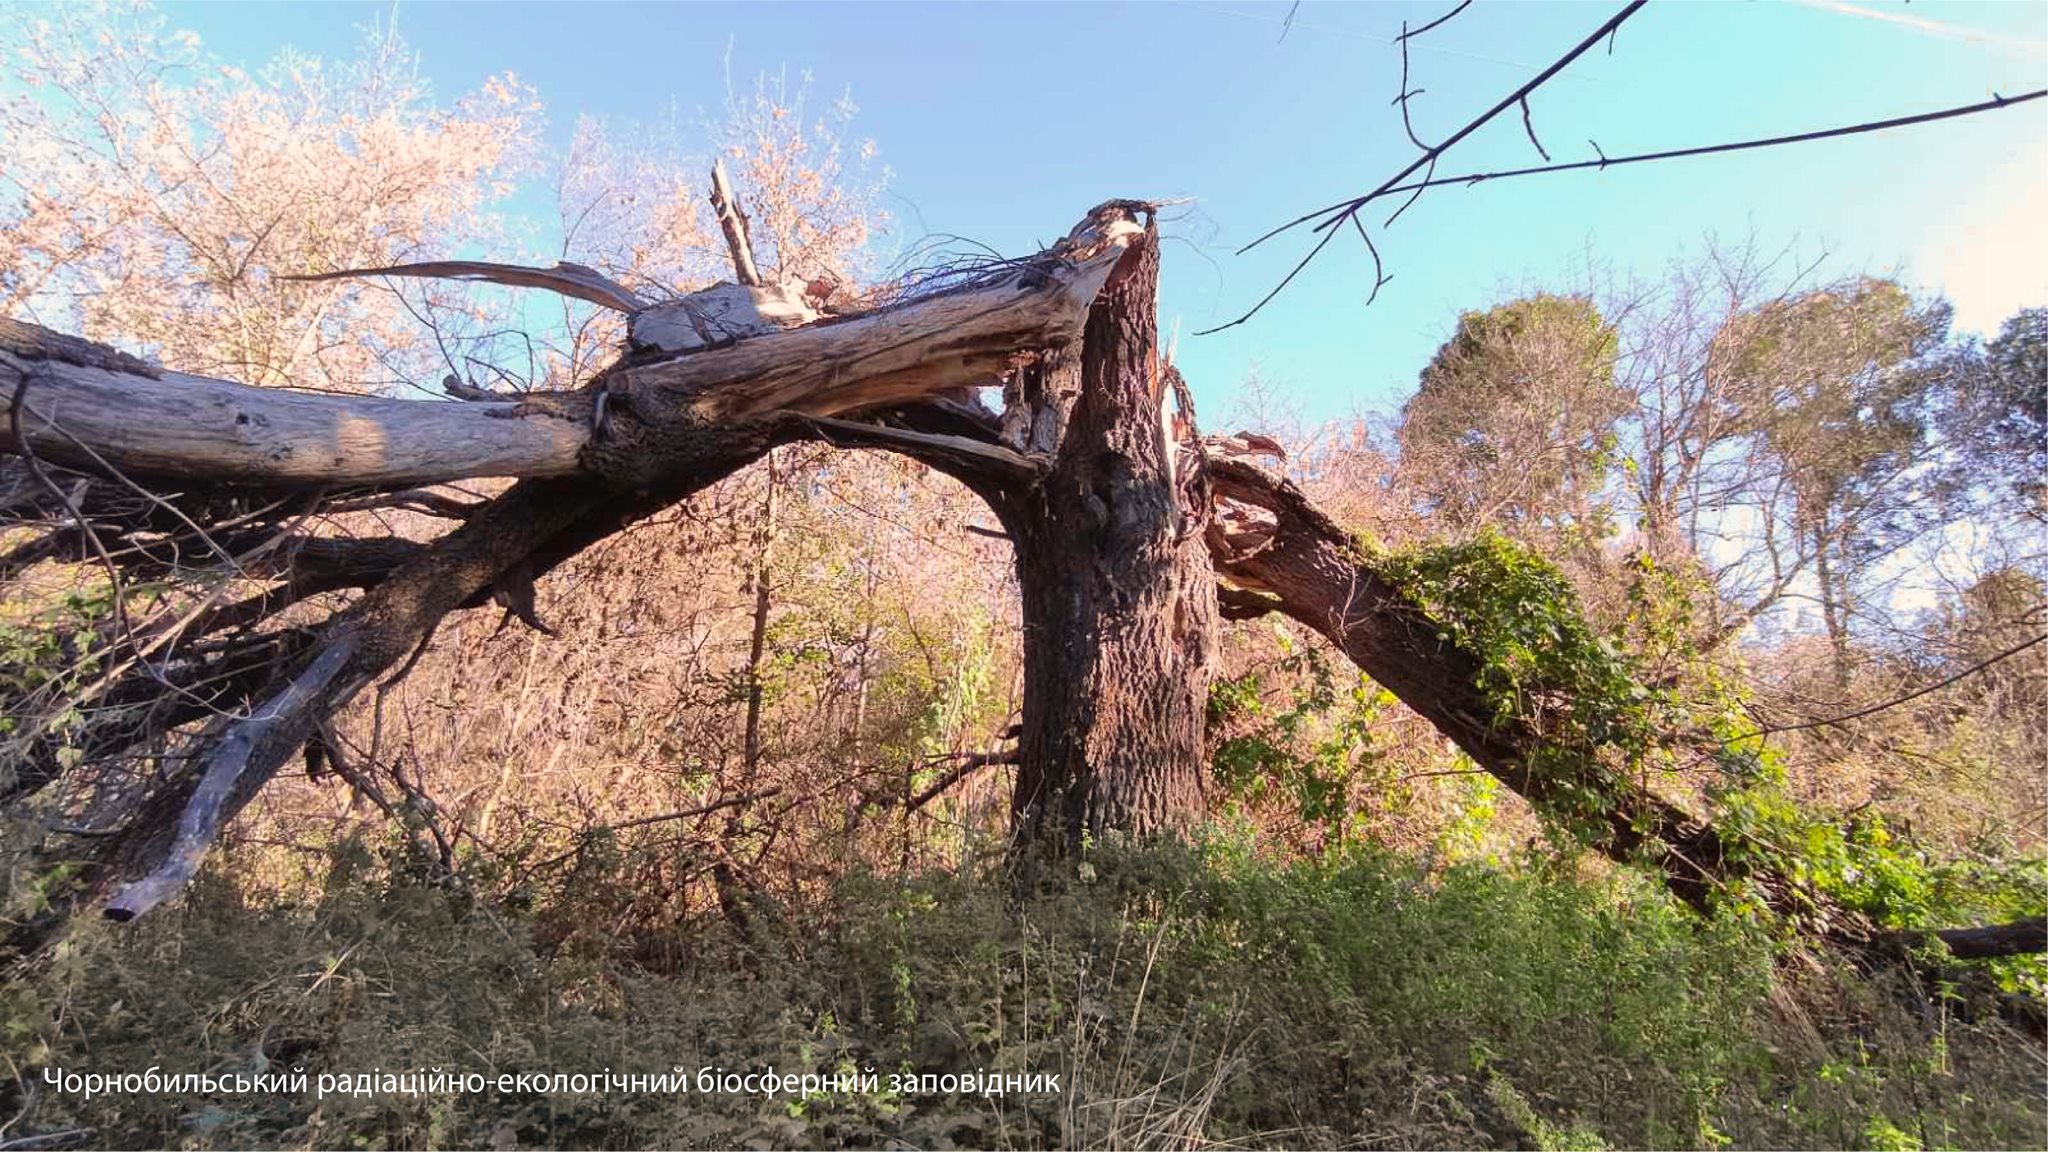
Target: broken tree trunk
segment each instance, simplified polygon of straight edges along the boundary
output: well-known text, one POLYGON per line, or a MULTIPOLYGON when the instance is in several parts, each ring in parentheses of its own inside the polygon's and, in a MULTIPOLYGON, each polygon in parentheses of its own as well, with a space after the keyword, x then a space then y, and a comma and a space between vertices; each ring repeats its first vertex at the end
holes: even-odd
MULTIPOLYGON (((283 586, 217 609, 205 603, 171 632, 137 632, 118 619, 109 631, 114 668, 84 704, 149 699, 154 685, 172 693, 182 651, 217 648, 324 586, 291 562, 258 565, 306 514, 362 502, 361 492, 490 475, 521 477, 504 496, 459 510, 460 526, 431 544, 366 540, 389 566, 381 576, 351 562, 323 587, 363 587, 363 597, 322 624, 279 633, 275 663, 239 670, 228 691, 180 708, 130 708, 94 749, 109 760, 136 756, 168 766, 128 802, 125 826, 95 832, 82 854, 94 884, 139 875, 107 907, 117 919, 142 914, 180 888, 217 832, 338 707, 423 645, 447 613, 501 596, 519 603, 531 579, 634 519, 672 503, 788 441, 825 434, 809 417, 993 384, 1015 359, 1073 345, 1102 285, 1141 230, 1121 205, 1095 211, 1049 251, 859 316, 818 319, 731 286, 648 308, 586 268, 520 269, 473 263, 375 270, 388 275, 451 275, 553 289, 632 312, 632 340, 617 364, 581 393, 530 394, 516 403, 456 403, 303 395, 160 371, 109 349, 20 324, 0 328, 0 392, 11 400, 0 449, 24 457, 28 506, 45 507, 51 531, 77 533, 116 572, 188 567, 193 554, 240 580, 283 579, 283 586), (269 539, 248 555, 227 552, 209 531, 224 523, 269 539), (209 710, 241 703, 249 714, 218 716, 196 732, 173 730, 209 710), (213 492, 234 492, 235 517, 215 519, 213 492), (151 481, 172 481, 170 499, 147 490, 151 481), (87 508, 104 488, 123 500, 87 508)), ((9 791, 24 797, 59 781, 38 759, 0 771, 9 791)), ((924 446, 1012 464, 1016 454, 941 434, 924 446)))
POLYGON ((1025 423, 1050 431, 1056 442, 1049 469, 1037 485, 1003 502, 996 511, 1015 542, 1025 638, 1023 719, 1013 811, 1020 840, 1067 853, 1112 829, 1140 836, 1181 828, 1200 816, 1206 770, 1204 731, 1217 621, 1213 575, 1197 523, 1200 510, 1183 507, 1174 479, 1175 447, 1161 423, 1169 393, 1158 354, 1155 309, 1158 251, 1156 230, 1128 250, 1091 310, 1078 353, 1053 354, 1023 371, 1016 392, 1033 413, 1025 423))
MULTIPOLYGON (((779 331, 774 325, 735 327, 734 335, 673 353, 650 344, 625 357, 585 393, 531 393, 515 402, 454 403, 297 393, 154 369, 134 359, 30 325, 0 320, 0 394, 8 395, 16 426, 0 428, 0 453, 30 449, 41 459, 87 470, 261 486, 403 487, 490 476, 529 478, 583 475, 637 489, 658 482, 670 450, 664 440, 780 409, 821 416, 995 382, 1018 354, 1068 344, 1136 225, 1092 216, 1056 248, 961 288, 854 316, 779 331), (592 436, 598 392, 608 400, 610 425, 626 425, 616 443, 592 436)), ((703 307, 688 298, 635 313, 636 329, 656 330, 665 314, 700 320, 703 307)))
MULTIPOLYGON (((1278 609, 1315 628, 1507 785, 1543 808, 1562 790, 1587 783, 1534 770, 1544 730, 1485 708, 1477 658, 1441 641, 1426 613, 1377 576, 1366 556, 1292 485, 1241 462, 1189 452, 1166 407, 1176 389, 1156 350, 1157 234, 1136 221, 1148 205, 1105 203, 1054 248, 939 293, 855 317, 817 319, 771 289, 729 285, 670 304, 646 306, 585 268, 539 270, 470 263, 380 270, 545 286, 632 313, 630 346, 590 389, 496 404, 302 396, 165 373, 106 349, 23 325, 0 325, 0 392, 12 401, 0 448, 22 456, 26 480, 0 473, 0 497, 41 502, 51 533, 98 546, 107 568, 156 581, 210 550, 224 573, 271 587, 227 604, 206 603, 177 627, 118 634, 91 706, 120 709, 87 743, 94 762, 134 758, 162 764, 124 828, 90 837, 88 878, 141 878, 108 907, 115 916, 136 916, 176 892, 218 830, 349 697, 418 650, 446 614, 500 596, 524 603, 530 580, 609 534, 797 438, 904 451, 958 477, 987 499, 1017 545, 1024 623, 1026 693, 1014 806, 1020 843, 1066 853, 1112 830, 1143 834, 1173 830, 1200 814, 1219 574, 1235 614, 1278 609), (460 526, 433 542, 308 538, 303 517, 417 493, 350 493, 486 475, 522 478, 498 499, 444 508, 460 526), (339 587, 363 593, 322 624, 277 617, 339 587), (971 388, 1007 382, 1009 408, 1001 417, 973 403, 971 388), (135 479, 176 480, 167 499, 135 479)), ((1751 866, 1715 829, 1629 779, 1592 779, 1611 804, 1603 850, 1660 868, 1674 892, 1695 908, 1751 866)), ((0 794, 29 795, 57 781, 64 757, 30 738, 25 763, 1 766, 0 794)), ((2040 943, 2040 932, 2019 925, 1997 934, 1943 934, 1962 950, 2040 943)), ((56 554, 34 541, 0 556, 0 569, 56 554)))

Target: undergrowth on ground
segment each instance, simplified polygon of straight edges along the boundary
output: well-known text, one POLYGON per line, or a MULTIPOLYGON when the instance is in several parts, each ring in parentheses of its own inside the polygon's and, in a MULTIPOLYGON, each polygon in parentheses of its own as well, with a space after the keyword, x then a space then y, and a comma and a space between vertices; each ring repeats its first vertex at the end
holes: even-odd
POLYGON ((511 911, 354 844, 335 853, 325 884, 290 901, 247 898, 228 865, 207 875, 184 905, 132 925, 82 924, 53 955, 0 992, 11 1136, 69 1132, 62 1142, 112 1147, 1151 1146, 1511 1147, 1692 1146, 2030 1147, 2044 1141, 2039 1045, 1965 1000, 1933 1010, 1926 989, 1866 980, 1735 924, 1704 924, 1625 874, 1560 876, 1555 859, 1427 869, 1366 847, 1313 863, 1271 864, 1244 843, 1218 840, 1201 849, 1099 849, 1081 876, 1020 898, 999 874, 847 878, 815 905, 679 914, 658 947, 623 957, 601 922, 539 934, 536 916, 576 924, 573 907, 511 911), (685 1091, 315 1093, 321 1075, 418 1072, 685 1075, 685 1091), (307 1077, 303 1093, 70 1092, 43 1073, 145 1073, 307 1077), (872 1089, 817 1094, 697 1091, 696 1072, 873 1074, 872 1089), (987 1095, 898 1078, 982 1072, 1057 1077, 1059 1090, 987 1095))

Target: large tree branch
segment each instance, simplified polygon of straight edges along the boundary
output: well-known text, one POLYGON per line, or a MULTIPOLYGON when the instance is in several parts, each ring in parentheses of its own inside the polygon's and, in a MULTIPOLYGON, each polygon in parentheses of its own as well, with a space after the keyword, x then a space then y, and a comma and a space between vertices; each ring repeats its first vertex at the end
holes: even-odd
POLYGON ((1892 938, 1902 943, 1917 943, 1930 936, 1941 942, 1952 956, 1960 960, 1982 959, 2013 955, 2048 953, 2048 918, 2034 918, 1996 925, 1893 934, 1892 938))
POLYGON ((186 762, 197 765, 148 798, 131 828, 97 847, 102 882, 117 875, 141 875, 108 906, 107 915, 120 920, 141 914, 175 893, 188 880, 210 841, 329 717, 364 686, 418 648, 446 614, 478 601, 512 568, 538 573, 634 520, 724 477, 780 442, 805 434, 804 422, 792 417, 723 424, 717 437, 699 437, 689 459, 676 459, 660 487, 627 497, 595 480, 567 478, 522 481, 374 583, 356 605, 327 624, 306 658, 273 672, 262 705, 249 716, 216 725, 202 735, 186 762))
MULTIPOLYGON (((104 358, 98 363, 45 354, 47 330, 0 319, 0 392, 19 398, 22 434, 38 457, 81 469, 219 483, 253 483, 283 486, 372 486, 425 484, 476 476, 554 476, 574 473, 587 432, 580 424, 560 419, 516 419, 514 404, 468 404, 298 393, 167 371, 151 372, 104 358)), ((10 433, 0 429, 0 451, 20 452, 10 433)))
POLYGON ((1500 722, 1481 694, 1479 658, 1438 637, 1442 630, 1416 605, 1376 572, 1354 540, 1290 482, 1244 460, 1210 456, 1212 482, 1225 507, 1208 532, 1217 572, 1242 590, 1228 599, 1240 616, 1270 605, 1324 635, 1364 671, 1457 744, 1481 768, 1541 809, 1552 809, 1582 794, 1602 795, 1609 799, 1599 849, 1621 862, 1646 862, 1660 869, 1672 893, 1703 912, 1713 891, 1741 873, 1736 854, 1712 825, 1597 763, 1586 763, 1581 776, 1566 777, 1555 768, 1536 769, 1533 755, 1547 739, 1540 727, 1523 717, 1500 722))
MULTIPOLYGON (((579 394, 536 394, 519 403, 464 403, 305 394, 153 369, 118 353, 17 322, 0 321, 0 391, 18 398, 22 436, 39 458, 83 469, 211 482, 287 486, 408 486, 487 476, 542 478, 583 474, 640 488, 651 470, 628 455, 669 451, 659 438, 628 438, 623 445, 592 445, 591 402, 579 394)), ((867 313, 681 353, 639 347, 602 376, 604 391, 649 429, 699 426, 781 410, 830 415, 990 382, 1020 353, 1071 341, 1118 257, 1139 231, 1127 202, 1112 202, 1092 212, 1066 239, 1035 258, 998 266, 978 282, 867 313)), ((20 452, 10 433, 0 432, 0 451, 20 452)), ((689 310, 689 299, 645 312, 689 310)))

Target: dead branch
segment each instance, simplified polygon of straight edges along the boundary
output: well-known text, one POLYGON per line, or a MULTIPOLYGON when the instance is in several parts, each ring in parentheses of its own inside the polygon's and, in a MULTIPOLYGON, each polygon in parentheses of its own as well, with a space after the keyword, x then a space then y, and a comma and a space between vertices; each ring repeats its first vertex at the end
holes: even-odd
POLYGON ((961 466, 995 470, 1013 477, 1028 477, 1042 471, 1046 465, 1042 460, 1022 455, 999 445, 964 436, 921 432, 879 424, 812 416, 808 421, 826 443, 838 446, 887 446, 921 459, 946 456, 961 466))
POLYGON ((288 742, 293 750, 303 744, 307 733, 318 721, 316 713, 327 690, 343 672, 354 653, 353 638, 345 638, 327 647, 277 695, 253 714, 233 725, 212 751, 203 774, 180 819, 177 836, 166 859, 150 874, 126 886, 105 908, 105 916, 116 921, 129 921, 174 894, 194 875, 207 850, 236 806, 231 801, 260 746, 267 742, 288 742))
POLYGON ((2035 917, 1997 925, 1890 934, 1889 941, 1898 945, 1918 944, 1931 937, 1941 943, 1951 955, 1960 960, 1984 959, 2004 956, 2048 953, 2048 918, 2035 917))
POLYGON ((781 793, 781 787, 770 787, 722 799, 690 808, 632 819, 592 830, 600 832, 625 830, 660 823, 689 819, 731 808, 746 806, 760 800, 771 798, 781 793))
POLYGON ((725 237, 739 284, 758 288, 764 283, 757 268, 752 246, 748 219, 731 191, 722 157, 714 162, 711 177, 712 184, 709 200, 725 237))
MULTIPOLYGON (((1368 193, 1333 206, 1304 214, 1263 234, 1238 250, 1242 254, 1309 221, 1321 219, 1324 235, 1281 281, 1245 313, 1227 323, 1196 333, 1200 336, 1245 324, 1290 285, 1308 265, 1316 259, 1338 233, 1337 225, 1353 220, 1369 204, 1385 196, 1416 173, 1432 167, 1448 151, 1509 109, 1523 105, 1530 95, 1615 31, 1646 4, 1648 0, 1633 0, 1549 66, 1436 145, 1424 147, 1416 140, 1423 154, 1368 193)), ((1407 91, 1404 77, 1402 102, 1405 114, 1407 91)), ((1407 39, 1418 33, 1404 33, 1402 42, 1404 53, 1407 39)))
POLYGON ((539 288, 629 314, 646 307, 649 302, 593 269, 571 262, 559 262, 549 269, 475 261, 436 261, 381 267, 339 270, 325 273, 286 276, 282 279, 310 282, 390 276, 482 282, 514 287, 539 288))
POLYGON ((1604 39, 1610 52, 1620 25, 1642 8, 1646 0, 1633 0, 1552 64, 1440 143, 1428 145, 1416 134, 1410 114, 1410 100, 1422 90, 1409 88, 1408 41, 1459 14, 1466 6, 1463 2, 1444 16, 1412 31, 1405 26, 1397 39, 1401 52, 1401 89, 1394 102, 1400 107, 1405 132, 1422 154, 1408 166, 1367 193, 1307 212, 1263 233, 1239 249, 1239 255, 1312 221, 1321 237, 1288 273, 1247 311, 1231 321, 1197 333, 1206 334, 1242 325, 1262 310, 1320 256, 1347 223, 1353 227, 1367 249, 1374 266, 1374 297, 1388 279, 1377 248, 1359 216, 1365 207, 1381 199, 1406 193, 1408 197, 1384 223, 1391 225, 1429 188, 1548 173, 1606 169, 1623 165, 1722 154, 1807 143, 1888 130, 1998 111, 2047 96, 2048 88, 2010 97, 1994 94, 1990 100, 1921 113, 1776 136, 1608 157, 1596 142, 1588 141, 1596 154, 1595 159, 1555 163, 1537 135, 1529 99, 1544 84, 1604 39), (1524 168, 1438 177, 1437 164, 1458 143, 1512 107, 1519 109, 1525 135, 1545 162, 1524 168))
MULTIPOLYGON (((656 482, 672 445, 660 434, 592 447, 591 398, 581 393, 532 393, 517 403, 466 403, 304 394, 140 367, 107 348, 54 356, 55 334, 23 324, 0 330, 0 385, 22 392, 21 437, 44 460, 88 470, 111 468, 137 476, 281 486, 409 487, 486 476, 538 478, 586 475, 636 489, 656 482)), ((653 429, 696 428, 785 409, 815 416, 901 402, 996 380, 1019 350, 1055 346, 1072 339, 1119 256, 1140 230, 1124 201, 1098 208, 1054 248, 989 280, 862 315, 752 336, 723 347, 717 333, 682 351, 664 351, 651 339, 601 377, 612 410, 653 429)), ((697 306, 688 298, 636 314, 640 334, 654 333, 653 319, 697 306)), ((20 452, 11 432, 0 440, 0 451, 20 452)))
POLYGON ((884 809, 900 805, 907 814, 917 812, 980 770, 993 765, 1016 764, 1019 758, 1019 751, 1014 747, 979 753, 963 753, 938 759, 954 761, 954 766, 931 784, 906 800, 900 797, 888 796, 878 798, 877 803, 884 809))
POLYGON ((2010 97, 1997 96, 1985 101, 1899 117, 1775 136, 1610 157, 1602 153, 1592 160, 1550 163, 1528 167, 1445 176, 1397 185, 1386 190, 1385 195, 1422 191, 1428 188, 1461 185, 1470 186, 1485 182, 1543 174, 1604 169, 1642 163, 1732 153, 1854 136, 2002 110, 2048 96, 2048 88, 2010 97))

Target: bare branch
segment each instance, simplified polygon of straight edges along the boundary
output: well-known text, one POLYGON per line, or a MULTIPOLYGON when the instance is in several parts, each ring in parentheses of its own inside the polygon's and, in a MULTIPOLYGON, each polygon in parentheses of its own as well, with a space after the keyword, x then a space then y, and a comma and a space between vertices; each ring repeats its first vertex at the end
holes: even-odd
POLYGON ((1014 747, 979 753, 965 753, 937 759, 952 759, 958 762, 937 780, 916 795, 905 801, 893 796, 880 799, 881 807, 902 806, 906 814, 920 810, 979 770, 992 765, 1017 764, 1019 757, 1018 750, 1014 747))
POLYGON ((1981 959, 2048 952, 2048 918, 2036 917, 2031 919, 1977 927, 1897 932, 1881 938, 1882 942, 1908 946, 1920 944, 1930 937, 1940 942, 1953 957, 1962 960, 1981 959))
MULTIPOLYGON (((1238 250, 1241 255, 1277 236, 1309 222, 1327 216, 1317 230, 1338 224, 1423 169, 1509 108, 1514 107, 1606 37, 1642 8, 1647 0, 1633 0, 1582 41, 1513 92, 1435 146, 1424 150, 1424 154, 1371 192, 1333 206, 1304 214, 1263 234, 1238 250)), ((1326 234, 1277 286, 1245 313, 1232 321, 1197 333, 1203 335, 1242 325, 1266 306, 1328 245, 1326 234)))
POLYGON ((723 158, 714 161, 711 175, 712 185, 709 199, 725 237, 739 284, 758 288, 764 283, 758 270, 752 247, 748 219, 733 194, 728 181, 723 158))
POLYGON ((1470 7, 1473 0, 1463 0, 1443 15, 1411 31, 1405 29, 1400 39, 1405 40, 1421 36, 1447 23, 1470 7))
MULTIPOLYGON (((189 881, 233 810, 232 797, 258 747, 266 741, 316 724, 321 717, 314 714, 330 685, 339 677, 356 651, 355 637, 345 634, 327 647, 280 693, 247 718, 233 724, 208 759, 204 775, 181 816, 177 836, 168 857, 153 873, 124 887, 104 909, 107 919, 129 921, 175 894, 189 881)), ((291 742, 294 748, 305 739, 302 731, 291 742)))
POLYGON ((1428 188, 1463 184, 1467 186, 1489 181, 1540 174, 1618 167, 1623 165, 1761 149, 1859 135, 2003 110, 2048 96, 2047 88, 2012 97, 1995 96, 1990 100, 1923 113, 1818 130, 1756 139, 1612 157, 1605 155, 1596 142, 1588 141, 1599 155, 1597 159, 1433 178, 1388 188, 1376 195, 1421 191, 1428 188))
POLYGON ((1870 716, 1921 698, 1984 671, 1990 667, 2048 640, 2047 632, 2008 648, 1930 685, 1842 715, 1815 719, 1796 724, 1767 727, 1731 739, 1727 743, 1769 735, 1842 725, 1850 721, 1870 716))
POLYGON ((484 282, 513 287, 539 288, 629 314, 648 306, 649 302, 591 268, 570 262, 558 262, 552 269, 477 261, 435 261, 381 267, 339 270, 325 273, 285 276, 281 279, 310 282, 390 276, 484 282))
POLYGON ((868 444, 899 448, 913 455, 940 454, 962 462, 992 467, 1017 475, 1033 475, 1043 470, 1043 463, 994 443, 986 443, 963 436, 921 432, 862 422, 812 416, 807 422, 819 429, 822 439, 837 446, 868 444))
POLYGON ((1528 99, 1524 97, 1520 103, 1523 123, 1527 136, 1531 143, 1546 162, 1551 160, 1550 155, 1541 143, 1535 131, 1528 99))

